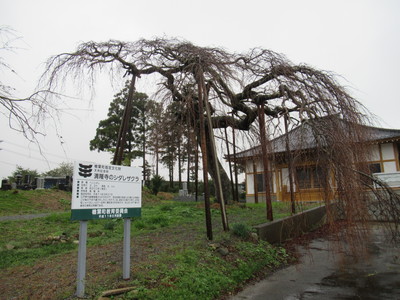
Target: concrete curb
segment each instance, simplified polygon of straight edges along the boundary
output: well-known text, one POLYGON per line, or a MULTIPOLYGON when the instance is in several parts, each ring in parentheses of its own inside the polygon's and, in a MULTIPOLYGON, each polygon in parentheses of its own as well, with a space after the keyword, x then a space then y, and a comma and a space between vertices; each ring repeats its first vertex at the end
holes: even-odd
POLYGON ((280 243, 290 238, 296 237, 310 230, 323 222, 326 215, 326 206, 320 206, 288 217, 271 222, 258 225, 253 227, 257 230, 258 237, 262 240, 268 241, 270 243, 280 243))

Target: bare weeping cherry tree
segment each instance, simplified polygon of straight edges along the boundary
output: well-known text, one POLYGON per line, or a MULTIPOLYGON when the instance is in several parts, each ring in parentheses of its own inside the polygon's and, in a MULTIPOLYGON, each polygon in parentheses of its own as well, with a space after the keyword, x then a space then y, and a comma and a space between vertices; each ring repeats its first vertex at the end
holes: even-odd
MULTIPOLYGON (((203 171, 210 174, 217 186, 218 196, 221 206, 230 195, 230 185, 229 178, 223 168, 213 134, 230 127, 249 139, 255 139, 262 145, 260 154, 263 158, 264 174, 269 173, 269 139, 282 128, 284 119, 289 127, 307 123, 311 128, 317 144, 315 151, 316 157, 325 167, 326 173, 333 173, 342 216, 350 226, 365 223, 367 219, 368 203, 363 192, 364 186, 359 172, 366 174, 364 164, 367 155, 363 146, 367 133, 362 125, 367 122, 364 108, 338 83, 334 74, 318 70, 306 65, 295 65, 284 56, 269 50, 257 48, 242 54, 231 53, 219 48, 198 47, 188 42, 172 39, 143 40, 133 42, 110 41, 101 43, 91 42, 81 44, 76 51, 57 55, 49 59, 46 71, 42 78, 47 84, 47 89, 53 91, 70 76, 81 82, 87 80, 91 82, 100 71, 107 68, 113 77, 129 74, 132 78, 132 89, 138 79, 143 80, 147 78, 158 86, 165 99, 182 103, 193 118, 189 123, 196 132, 203 156, 203 171), (315 122, 321 119, 325 122, 315 122)), ((272 219, 269 176, 264 176, 267 204, 267 218, 272 219)), ((333 187, 331 181, 327 179, 324 188, 326 201, 332 200, 333 187)), ((224 228, 228 229, 226 215, 223 210, 222 216, 224 228)), ((297 159, 304 154, 298 153, 297 159)))
MULTIPOLYGON (((7 119, 10 128, 22 133, 24 137, 33 142, 37 142, 36 136, 39 134, 43 135, 43 126, 41 126, 48 118, 57 119, 58 108, 56 103, 52 102, 48 96, 50 94, 55 97, 59 95, 50 91, 38 90, 26 97, 19 97, 15 88, 11 85, 0 79, 0 113, 7 119)), ((5 78, 9 79, 19 77, 17 73, 12 67, 4 58, 5 54, 15 52, 19 49, 14 46, 16 42, 19 38, 14 30, 8 27, 1 26, 0 29, 0 70, 6 74, 5 78)))

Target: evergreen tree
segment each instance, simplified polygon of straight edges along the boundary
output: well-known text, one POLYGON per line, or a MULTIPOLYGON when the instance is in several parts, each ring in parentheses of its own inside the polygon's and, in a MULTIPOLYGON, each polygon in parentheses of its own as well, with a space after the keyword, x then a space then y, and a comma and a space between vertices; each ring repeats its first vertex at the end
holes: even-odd
MULTIPOLYGON (((133 100, 133 107, 129 125, 129 129, 124 147, 124 156, 123 160, 125 165, 130 165, 131 160, 141 157, 145 160, 147 127, 148 129, 150 120, 146 116, 147 110, 153 105, 154 101, 150 100, 147 95, 143 93, 135 92, 133 100)), ((100 121, 94 139, 90 141, 90 150, 107 151, 114 152, 116 147, 117 138, 124 111, 129 89, 129 83, 128 82, 121 91, 115 95, 113 100, 110 105, 106 119, 100 121)))
POLYGON ((187 131, 185 124, 184 117, 186 113, 182 104, 177 102, 173 102, 167 106, 162 119, 163 129, 161 139, 162 150, 161 151, 161 161, 169 170, 169 176, 170 186, 173 187, 174 175, 174 168, 176 162, 178 165, 178 175, 179 187, 181 188, 183 165, 185 160, 186 146, 185 132, 187 131))
POLYGON ((149 150, 153 153, 155 161, 155 168, 154 175, 159 175, 159 166, 161 158, 162 147, 163 147, 162 143, 164 131, 164 122, 162 121, 164 114, 163 104, 153 101, 151 107, 150 105, 147 115, 149 119, 150 117, 149 125, 147 129, 149 133, 147 145, 149 150))

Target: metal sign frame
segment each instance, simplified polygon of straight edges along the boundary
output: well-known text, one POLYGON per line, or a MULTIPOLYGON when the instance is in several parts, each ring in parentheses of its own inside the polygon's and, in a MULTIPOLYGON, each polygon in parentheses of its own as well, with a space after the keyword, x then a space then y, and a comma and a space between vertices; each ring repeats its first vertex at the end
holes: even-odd
POLYGON ((137 217, 141 216, 141 209, 142 191, 141 178, 142 172, 141 168, 112 165, 107 165, 76 161, 74 165, 73 184, 71 207, 71 220, 80 220, 77 277, 77 284, 76 297, 84 297, 85 291, 86 257, 87 231, 88 220, 95 219, 124 218, 123 257, 123 279, 130 279, 130 247, 131 217, 137 217))

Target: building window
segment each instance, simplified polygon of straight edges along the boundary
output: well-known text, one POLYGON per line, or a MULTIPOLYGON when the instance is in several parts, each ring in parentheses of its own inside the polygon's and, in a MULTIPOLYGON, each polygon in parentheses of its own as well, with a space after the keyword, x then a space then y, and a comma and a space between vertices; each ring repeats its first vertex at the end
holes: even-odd
MULTIPOLYGON (((263 192, 265 192, 265 185, 264 178, 264 174, 254 174, 256 175, 257 187, 257 191, 258 193, 263 192)), ((270 180, 269 181, 270 189, 271 193, 273 191, 272 184, 272 177, 271 175, 269 176, 270 180)))
POLYGON ((371 163, 373 164, 369 164, 368 166, 370 173, 370 174, 377 173, 381 173, 382 171, 381 164, 379 163, 371 163))
POLYGON ((318 166, 306 166, 304 167, 300 167, 296 168, 296 172, 297 186, 300 189, 305 189, 320 188, 321 186, 323 175, 322 168, 318 166))
POLYGON ((370 163, 368 164, 367 165, 367 171, 369 176, 361 176, 361 180, 364 185, 368 186, 372 186, 373 184, 372 174, 377 173, 381 173, 382 171, 381 163, 370 163))

